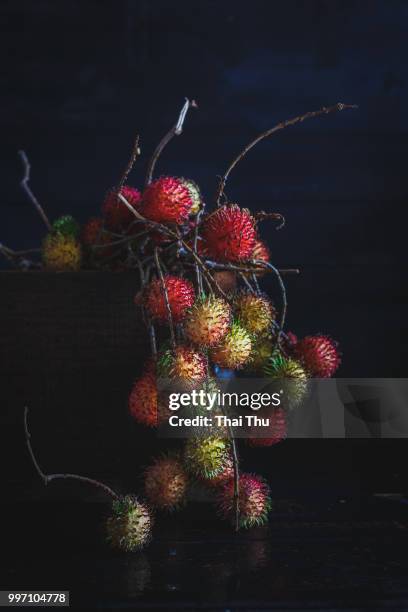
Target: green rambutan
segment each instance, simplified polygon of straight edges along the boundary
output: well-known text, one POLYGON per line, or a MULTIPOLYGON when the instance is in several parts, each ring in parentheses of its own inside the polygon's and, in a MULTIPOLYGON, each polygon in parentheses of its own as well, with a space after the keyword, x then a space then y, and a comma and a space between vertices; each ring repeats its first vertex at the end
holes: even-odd
POLYGON ((142 549, 149 541, 151 537, 152 518, 146 505, 140 502, 136 497, 129 495, 113 502, 111 516, 107 519, 106 526, 107 539, 112 547, 123 551, 130 552, 136 551, 142 549))
POLYGON ((247 370, 256 373, 263 374, 263 369, 266 365, 272 354, 274 347, 274 342, 270 336, 260 336, 255 339, 253 343, 250 358, 246 367, 247 370))
POLYGON ((52 225, 52 229, 54 233, 63 235, 64 236, 70 236, 74 238, 78 238, 80 229, 79 225, 75 219, 70 215, 63 215, 54 221, 52 225))
POLYGON ((209 480, 213 479, 220 475, 228 467, 231 455, 231 449, 229 440, 216 436, 210 436, 206 437, 196 437, 188 439, 186 443, 184 455, 184 461, 188 471, 199 478, 209 480))
POLYGON ((298 406, 306 396, 308 388, 308 376, 303 366, 298 362, 291 358, 286 357, 280 353, 274 352, 270 358, 264 369, 265 375, 278 381, 278 385, 282 390, 281 399, 282 405, 289 409, 292 409, 298 406))
POLYGON ((220 367, 230 369, 237 369, 242 367, 249 361, 252 349, 252 341, 251 336, 247 330, 238 322, 234 320, 230 329, 218 346, 211 349, 210 355, 213 362, 220 367))
MULTIPOLYGON (((239 480, 239 523, 241 527, 248 528, 262 525, 266 523, 268 514, 271 508, 270 490, 266 482, 260 477, 256 475, 241 472, 239 480)), ((234 479, 232 478, 220 488, 218 495, 218 505, 221 515, 225 518, 233 521, 235 517, 234 488, 234 479)))
POLYGON ((271 302, 266 296, 254 294, 246 291, 242 291, 235 297, 235 309, 236 315, 242 325, 252 334, 260 335, 268 331, 276 317, 276 311, 271 302))
POLYGON ((188 477, 183 465, 177 457, 168 455, 156 459, 145 471, 145 490, 148 501, 155 507, 165 510, 172 510, 178 507, 184 500, 188 485, 188 477))
POLYGON ((229 328, 231 320, 231 308, 225 300, 211 296, 201 299, 199 298, 187 313, 184 323, 185 334, 190 341, 199 346, 206 347, 211 347, 217 345, 226 334, 229 328))

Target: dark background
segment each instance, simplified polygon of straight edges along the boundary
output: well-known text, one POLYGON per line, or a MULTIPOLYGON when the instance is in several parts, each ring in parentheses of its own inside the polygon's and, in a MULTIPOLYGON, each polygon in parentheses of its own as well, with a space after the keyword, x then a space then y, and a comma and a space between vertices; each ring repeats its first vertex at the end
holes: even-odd
MULTIPOLYGON (((407 110, 408 3, 404 1, 310 0, 231 2, 89 1, 11 0, 0 2, 1 86, 0 112, 1 156, 0 240, 12 248, 37 247, 45 230, 19 187, 21 169, 16 150, 25 148, 32 164, 32 188, 52 219, 68 211, 81 222, 98 213, 105 191, 119 181, 136 133, 140 133, 142 154, 129 182, 141 187, 148 157, 166 130, 175 122, 185 96, 196 99, 200 107, 188 115, 183 135, 171 143, 158 164, 158 172, 191 177, 199 183, 210 207, 218 176, 249 139, 281 120, 340 101, 359 105, 359 109, 330 115, 278 133, 252 151, 231 176, 226 194, 242 206, 284 213, 288 224, 278 233, 271 222, 261 228, 277 267, 300 267, 301 276, 288 278, 288 327, 300 334, 326 332, 338 340, 344 355, 339 377, 405 377, 408 355, 406 265, 407 182, 407 110)), ((125 492, 140 487, 140 468, 161 444, 129 421, 126 405, 128 390, 146 354, 131 301, 138 282, 130 275, 28 276, 2 275, 1 329, 3 398, 2 427, 7 437, 9 499, 20 500, 10 511, 13 518, 26 516, 25 500, 101 499, 91 491, 64 484, 44 490, 29 464, 22 433, 22 406, 29 402, 34 440, 46 470, 77 471, 103 478, 125 492)), ((251 457, 248 467, 269 476, 275 498, 296 498, 323 507, 346 500, 361 513, 362 501, 375 492, 402 492, 406 482, 405 441, 290 441, 251 457)), ((80 523, 80 510, 68 522, 65 509, 52 520, 48 509, 32 515, 66 542, 95 541, 80 523)), ((20 546, 37 529, 29 521, 18 540, 20 546)), ((9 580, 18 587, 19 569, 10 570, 9 580)), ((274 295, 277 287, 268 279, 263 286, 274 295)), ((209 531, 219 528, 204 518, 202 523, 209 531)), ((175 532, 164 535, 171 542, 175 532)))

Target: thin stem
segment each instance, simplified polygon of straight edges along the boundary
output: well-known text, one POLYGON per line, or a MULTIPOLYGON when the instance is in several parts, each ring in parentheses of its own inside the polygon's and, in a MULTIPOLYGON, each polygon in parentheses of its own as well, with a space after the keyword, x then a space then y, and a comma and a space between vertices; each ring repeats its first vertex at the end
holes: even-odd
MULTIPOLYGON (((204 211, 204 208, 198 212, 196 222, 194 238, 194 251, 197 252, 198 240, 198 233, 201 216, 204 211)), ((200 267, 196 261, 195 266, 197 283, 198 293, 201 295, 203 292, 203 288, 202 277, 200 267)))
POLYGON ((149 163, 147 173, 145 185, 149 185, 152 181, 156 164, 162 152, 169 142, 176 136, 180 135, 182 132, 185 119, 188 111, 190 107, 197 108, 197 104, 194 100, 190 101, 187 97, 178 118, 177 122, 165 135, 159 143, 155 150, 149 163))
POLYGON ((167 316, 170 330, 171 342, 173 350, 177 349, 176 348, 176 340, 172 314, 166 285, 158 253, 158 247, 156 247, 154 251, 156 266, 158 272, 162 287, 162 291, 164 299, 167 312, 167 316))
POLYGON ((139 135, 137 135, 133 146, 130 158, 121 178, 121 179, 117 188, 117 191, 120 192, 126 181, 136 161, 138 155, 140 155, 139 140, 140 140, 139 135))
POLYGON ((52 231, 52 227, 50 222, 44 210, 33 193, 29 185, 31 168, 28 158, 26 154, 23 150, 19 150, 18 153, 22 161, 24 169, 24 175, 20 183, 21 186, 34 206, 42 219, 48 230, 48 231, 52 231))
POLYGON ((46 485, 53 480, 60 479, 73 479, 88 483, 103 490, 114 499, 119 499, 119 496, 109 487, 103 483, 93 479, 75 474, 65 473, 45 474, 41 468, 34 454, 31 443, 31 435, 28 428, 28 407, 25 407, 24 412, 24 426, 26 442, 28 450, 34 466, 37 472, 44 483, 46 485))
POLYGON ((278 280, 281 289, 282 299, 282 310, 280 324, 280 330, 283 330, 285 322, 287 309, 287 302, 286 289, 281 276, 277 268, 270 263, 262 260, 254 260, 253 262, 254 264, 263 266, 269 269, 274 272, 278 280))
POLYGON ((281 122, 272 128, 260 134, 245 147, 234 159, 223 176, 220 180, 216 198, 217 206, 220 206, 220 202, 229 176, 233 169, 254 146, 264 139, 281 130, 298 123, 302 123, 305 120, 338 111, 357 108, 357 105, 338 103, 330 107, 323 107, 317 111, 309 112, 291 119, 281 122))

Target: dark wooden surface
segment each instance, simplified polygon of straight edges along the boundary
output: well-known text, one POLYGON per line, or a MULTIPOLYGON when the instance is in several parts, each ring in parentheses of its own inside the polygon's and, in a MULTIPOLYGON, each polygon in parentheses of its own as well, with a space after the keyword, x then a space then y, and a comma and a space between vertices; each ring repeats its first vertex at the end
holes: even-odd
POLYGON ((2 572, 3 588, 71 590, 71 606, 92 609, 98 607, 109 608, 197 610, 327 610, 390 610, 402 612, 408 610, 407 559, 406 550, 408 545, 406 508, 391 503, 372 500, 357 505, 352 499, 330 500, 310 496, 307 501, 280 499, 275 502, 269 526, 234 535, 229 526, 215 519, 213 506, 205 504, 192 504, 179 514, 157 520, 152 544, 144 551, 132 554, 112 553, 103 541, 103 522, 108 508, 99 504, 45 504, 10 505, 3 509, 3 521, 7 518, 9 528, 2 538, 2 555, 6 558, 2 572))

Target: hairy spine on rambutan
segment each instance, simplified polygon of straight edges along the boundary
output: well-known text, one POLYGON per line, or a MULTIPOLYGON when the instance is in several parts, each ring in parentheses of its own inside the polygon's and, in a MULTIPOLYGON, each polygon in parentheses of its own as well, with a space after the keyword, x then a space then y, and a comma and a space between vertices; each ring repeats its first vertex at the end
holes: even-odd
POLYGON ((112 513, 108 518, 106 524, 106 532, 107 540, 113 548, 128 552, 132 552, 141 549, 147 545, 151 538, 151 529, 153 521, 148 507, 133 496, 126 496, 113 502, 112 507, 112 513))
MULTIPOLYGON (((171 275, 164 275, 164 283, 167 293, 168 302, 174 324, 180 322, 184 317, 188 309, 193 305, 195 298, 195 293, 194 288, 191 282, 183 278, 171 275)), ((153 319, 163 323, 168 323, 168 312, 165 295, 161 279, 157 278, 150 282, 144 291, 144 304, 149 315, 153 319)))
POLYGON ((299 341, 294 345, 293 352, 294 356, 300 360, 311 376, 318 378, 327 378, 333 376, 340 364, 340 357, 336 342, 329 337, 324 335, 319 335, 315 336, 308 336, 299 341))
POLYGON ((210 347, 219 343, 226 334, 230 326, 231 318, 231 308, 225 300, 211 296, 202 299, 198 299, 187 314, 184 323, 184 330, 187 338, 196 345, 204 347, 210 347))
POLYGON ((251 336, 248 331, 243 328, 239 322, 234 321, 230 329, 221 342, 216 347, 212 348, 210 353, 212 361, 221 368, 234 369, 238 369, 244 366, 250 359, 252 348, 252 341, 251 336))
POLYGON ((155 459, 153 463, 146 469, 144 482, 146 495, 149 502, 155 507, 165 510, 173 510, 180 506, 185 499, 188 483, 188 476, 180 460, 176 456, 166 455, 155 459))
POLYGON ((74 238, 78 238, 80 229, 79 225, 75 219, 70 215, 63 215, 54 221, 52 225, 52 229, 53 233, 60 234, 64 236, 70 236, 74 238))
MULTIPOLYGON (((239 523, 241 527, 248 528, 261 525, 267 522, 267 517, 271 507, 271 503, 269 487, 261 477, 251 474, 241 473, 239 481, 239 523)), ((235 517, 234 488, 234 480, 232 477, 225 485, 220 488, 218 495, 218 505, 221 515, 225 518, 233 521, 235 517)))
POLYGON ((171 223, 182 224, 188 217, 193 206, 193 199, 189 189, 183 181, 183 179, 172 177, 160 177, 147 186, 143 194, 142 205, 142 215, 149 219, 161 223, 171 223))
POLYGON ((214 213, 210 214, 204 221, 202 225, 202 235, 205 248, 211 257, 218 261, 225 262, 238 262, 250 259, 252 254, 256 238, 256 231, 255 222, 249 211, 245 209, 241 209, 236 205, 227 205, 220 208, 214 213))
POLYGON ((276 311, 270 300, 266 296, 252 293, 245 291, 241 291, 236 297, 234 302, 236 315, 242 325, 252 334, 260 335, 270 330, 272 324, 276 317, 276 311))

